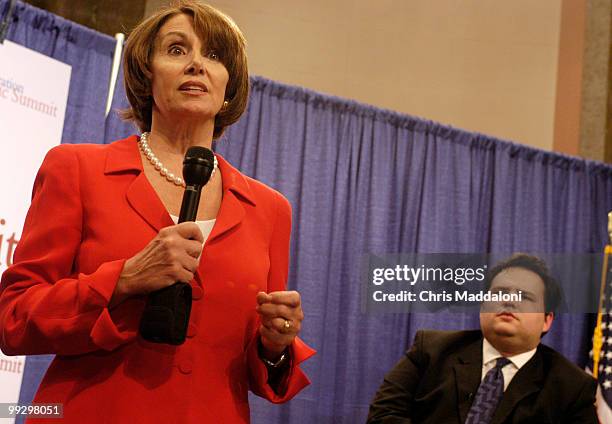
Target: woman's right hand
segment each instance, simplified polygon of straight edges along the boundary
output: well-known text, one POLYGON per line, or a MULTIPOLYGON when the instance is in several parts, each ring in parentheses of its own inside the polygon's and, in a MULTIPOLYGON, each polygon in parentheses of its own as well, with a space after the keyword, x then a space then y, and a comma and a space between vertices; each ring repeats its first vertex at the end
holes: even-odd
POLYGON ((193 222, 186 222, 164 228, 156 236, 144 249, 126 261, 110 302, 110 307, 114 306, 131 296, 147 294, 174 284, 176 281, 188 282, 193 278, 199 264, 199 259, 203 246, 203 238, 200 228, 193 222))

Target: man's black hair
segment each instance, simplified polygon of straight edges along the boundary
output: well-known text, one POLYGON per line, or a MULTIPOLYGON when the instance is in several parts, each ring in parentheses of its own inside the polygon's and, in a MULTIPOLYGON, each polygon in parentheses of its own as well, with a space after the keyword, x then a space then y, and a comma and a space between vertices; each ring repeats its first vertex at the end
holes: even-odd
POLYGON ((545 313, 555 313, 561 302, 561 291, 556 280, 552 275, 546 263, 541 259, 535 256, 523 253, 515 253, 510 257, 497 263, 487 274, 485 281, 485 287, 489 291, 493 279, 501 272, 510 268, 520 268, 528 270, 538 275, 544 284, 544 297, 545 313))

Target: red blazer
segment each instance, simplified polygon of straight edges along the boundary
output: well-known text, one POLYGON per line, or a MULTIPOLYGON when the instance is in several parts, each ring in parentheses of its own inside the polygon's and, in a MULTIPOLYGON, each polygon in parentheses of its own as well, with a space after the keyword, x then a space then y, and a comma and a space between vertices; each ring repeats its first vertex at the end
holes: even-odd
POLYGON ((144 174, 135 136, 107 145, 60 145, 47 154, 35 181, 33 199, 12 266, 3 274, 0 289, 0 347, 7 354, 57 354, 36 393, 35 402, 64 404, 64 422, 146 423, 155 422, 195 423, 249 423, 248 389, 275 403, 286 402, 310 382, 297 365, 315 353, 297 338, 290 349, 292 365, 278 396, 267 384, 267 368, 257 356, 258 316, 255 311, 257 292, 285 290, 287 277, 291 211, 288 201, 276 191, 240 173, 219 156, 219 168, 223 176, 223 198, 215 225, 204 247, 199 269, 191 283, 194 297, 187 340, 182 346, 151 344, 136 335, 144 303, 143 297, 129 299, 112 310, 107 307, 125 260, 138 252, 164 227, 173 225, 171 218, 144 174))

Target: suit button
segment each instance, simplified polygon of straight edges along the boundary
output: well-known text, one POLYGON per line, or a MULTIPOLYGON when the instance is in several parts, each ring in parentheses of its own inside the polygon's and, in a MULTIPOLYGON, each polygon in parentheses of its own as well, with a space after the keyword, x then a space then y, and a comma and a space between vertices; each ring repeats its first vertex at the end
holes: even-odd
POLYGON ((194 337, 197 333, 197 328, 194 324, 190 323, 188 327, 187 333, 187 337, 190 338, 194 337))
POLYGON ((179 365, 179 369, 181 373, 186 374, 190 374, 192 371, 192 364, 190 360, 183 360, 179 365))
POLYGON ((192 286, 192 297, 194 300, 198 300, 202 298, 203 294, 203 290, 201 287, 197 286, 192 286))

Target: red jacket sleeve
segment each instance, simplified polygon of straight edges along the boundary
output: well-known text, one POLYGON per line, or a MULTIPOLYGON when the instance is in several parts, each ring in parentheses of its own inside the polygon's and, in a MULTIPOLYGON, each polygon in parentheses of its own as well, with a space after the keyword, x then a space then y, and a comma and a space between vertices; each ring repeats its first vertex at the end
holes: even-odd
MULTIPOLYGON (((267 366, 260 359, 258 353, 258 344, 259 332, 256 336, 247 347, 247 357, 249 368, 249 380, 251 390, 256 394, 274 403, 281 403, 289 400, 310 383, 309 379, 299 367, 300 363, 314 355, 316 352, 297 337, 290 347, 290 352, 291 363, 278 394, 267 384, 268 378, 267 366)), ((268 292, 286 290, 286 283, 288 274, 289 254, 289 245, 291 226, 291 207, 289 202, 279 194, 275 192, 277 198, 277 216, 275 221, 269 250, 270 268, 268 279, 268 292)))
POLYGON ((4 353, 11 355, 52 353, 65 355, 80 354, 101 349, 112 350, 135 336, 135 332, 115 323, 108 309, 108 305, 125 260, 119 260, 101 264, 97 270, 87 275, 76 273, 74 264, 79 252, 83 230, 82 226, 83 216, 80 195, 79 162, 71 146, 59 146, 52 149, 46 156, 35 180, 31 205, 27 215, 21 239, 15 252, 14 263, 3 275, 0 285, 0 347, 4 353))

